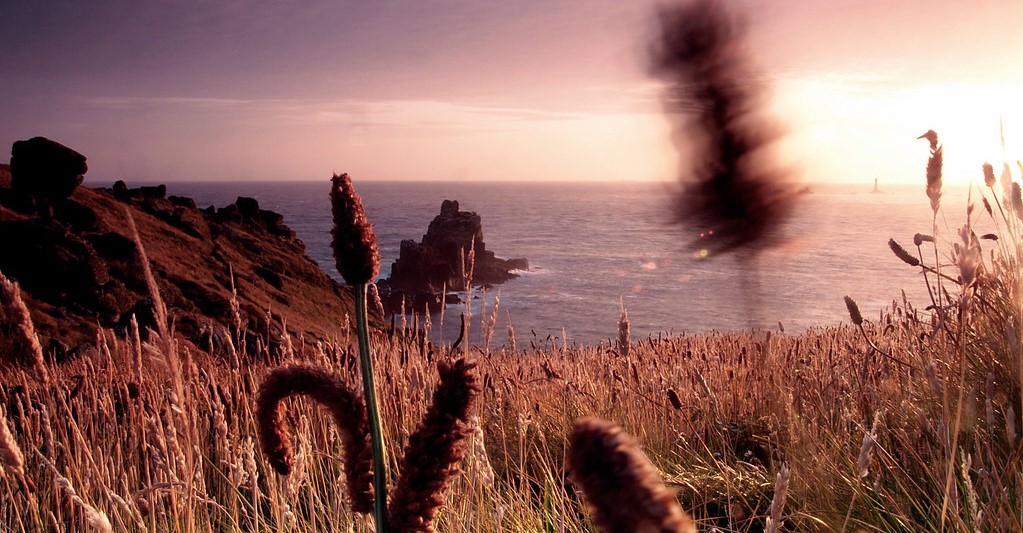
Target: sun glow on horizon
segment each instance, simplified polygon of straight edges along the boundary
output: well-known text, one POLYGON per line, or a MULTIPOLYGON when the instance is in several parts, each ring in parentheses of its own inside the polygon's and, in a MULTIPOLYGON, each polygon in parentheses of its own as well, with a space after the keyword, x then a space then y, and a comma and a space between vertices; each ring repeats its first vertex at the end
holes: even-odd
MULTIPOLYGON (((516 6, 498 4, 427 6, 417 2, 373 3, 362 6, 315 0, 299 11, 269 4, 228 3, 187 11, 162 2, 84 10, 70 4, 27 2, 13 4, 2 33, 5 96, 0 146, 39 134, 77 148, 89 157, 89 179, 141 181, 180 180, 311 180, 341 168, 367 180, 442 180, 677 181, 686 144, 662 113, 662 88, 649 74, 650 33, 656 19, 656 1, 516 6), (252 26, 274 28, 258 40, 229 38, 252 26), (37 26, 26 22, 52 19, 63 23, 37 26), (152 26, 149 33, 136 32, 142 20, 152 26)), ((928 149, 918 135, 934 128, 945 146, 945 180, 953 185, 979 179, 982 163, 1023 160, 1023 77, 1016 73, 1023 49, 1018 30, 1023 2, 982 2, 966 10, 950 4, 850 0, 736 2, 749 16, 751 58, 773 84, 772 116, 785 130, 776 150, 799 182, 919 182, 928 149)))
POLYGON ((944 180, 951 185, 964 185, 981 178, 981 165, 987 161, 999 168, 1003 160, 1012 163, 1023 158, 1023 102, 1017 97, 1020 84, 1007 81, 926 83, 890 87, 884 80, 874 79, 868 81, 821 78, 803 78, 783 80, 776 91, 776 111, 786 119, 790 134, 783 140, 781 150, 785 158, 804 168, 804 181, 867 182, 877 178, 887 182, 917 182, 923 178, 923 167, 928 151, 926 142, 916 138, 929 129, 937 131, 944 148, 944 180))

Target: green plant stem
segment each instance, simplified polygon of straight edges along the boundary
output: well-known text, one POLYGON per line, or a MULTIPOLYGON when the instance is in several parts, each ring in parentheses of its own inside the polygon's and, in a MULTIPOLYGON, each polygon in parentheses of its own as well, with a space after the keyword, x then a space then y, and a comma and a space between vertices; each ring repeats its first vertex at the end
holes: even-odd
POLYGON ((386 455, 378 406, 376 399, 372 361, 370 352, 367 309, 367 292, 368 284, 359 284, 354 287, 356 323, 356 328, 359 346, 360 365, 367 411, 373 458, 373 477, 375 502, 374 509, 374 517, 377 533, 384 533, 388 532, 387 516, 386 455))

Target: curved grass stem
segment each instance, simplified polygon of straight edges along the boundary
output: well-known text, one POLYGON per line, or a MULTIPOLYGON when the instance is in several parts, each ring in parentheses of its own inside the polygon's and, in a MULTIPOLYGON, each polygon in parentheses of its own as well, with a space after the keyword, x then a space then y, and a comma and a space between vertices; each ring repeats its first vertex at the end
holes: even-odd
POLYGON ((354 287, 356 326, 359 348, 360 367, 361 371, 368 418, 373 459, 374 519, 377 533, 384 533, 388 532, 387 513, 387 490, 386 455, 378 406, 376 399, 372 361, 370 352, 367 310, 367 292, 368 284, 356 284, 354 287))

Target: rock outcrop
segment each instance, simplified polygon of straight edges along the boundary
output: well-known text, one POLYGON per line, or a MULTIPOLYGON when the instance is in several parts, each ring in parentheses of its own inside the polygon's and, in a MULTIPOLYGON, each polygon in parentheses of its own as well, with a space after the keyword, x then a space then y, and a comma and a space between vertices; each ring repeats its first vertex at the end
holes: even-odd
MULTIPOLYGON (((0 188, 0 272, 19 283, 43 346, 74 346, 96 341, 99 326, 123 333, 133 312, 141 326, 152 326, 151 300, 140 264, 139 250, 129 230, 128 215, 133 218, 152 271, 180 338, 193 341, 200 349, 222 346, 225 335, 239 338, 232 304, 232 272, 242 329, 248 331, 248 347, 279 345, 284 336, 283 323, 299 347, 299 336, 312 340, 332 338, 353 313, 351 293, 327 275, 307 254, 303 243, 277 213, 261 209, 256 199, 241 197, 228 207, 199 209, 191 199, 168 195, 165 186, 130 188, 121 181, 110 189, 77 187, 68 198, 54 205, 52 218, 42 217, 19 200, 20 195, 8 188, 0 188)), ((3 314, 0 309, 0 346, 2 342, 3 314)), ((372 324, 382 326, 381 317, 371 317, 372 324)), ((0 178, 7 172, 6 165, 0 165, 0 178)))
POLYGON ((384 301, 399 301, 403 295, 409 303, 415 302, 417 306, 424 300, 432 305, 440 302, 439 294, 443 287, 453 290, 463 289, 468 281, 475 286, 498 284, 517 277, 515 270, 528 270, 528 262, 525 258, 513 259, 501 259, 485 247, 481 217, 475 212, 461 211, 456 200, 443 200, 439 213, 431 222, 421 242, 408 239, 401 241, 399 257, 392 265, 390 277, 380 283, 384 293, 390 296, 384 301))
POLYGON ((31 139, 13 142, 9 169, 12 175, 11 188, 30 197, 41 214, 48 216, 52 204, 70 197, 83 180, 87 170, 86 157, 74 150, 44 137, 35 137, 31 139))
POLYGON ((0 164, 0 189, 10 189, 12 182, 12 177, 9 165, 0 164))

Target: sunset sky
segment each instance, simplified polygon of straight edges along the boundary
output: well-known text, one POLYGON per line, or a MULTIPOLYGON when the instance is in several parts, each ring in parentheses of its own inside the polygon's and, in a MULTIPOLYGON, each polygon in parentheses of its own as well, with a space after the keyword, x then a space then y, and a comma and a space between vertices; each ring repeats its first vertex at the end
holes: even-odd
MULTIPOLYGON (((660 100, 662 84, 649 76, 648 50, 656 31, 655 2, 608 0, 505 1, 315 0, 300 2, 228 0, 0 0, 0 146, 40 134, 68 145, 89 156, 88 181, 266 180, 326 179, 332 171, 347 171, 358 179, 503 180, 668 180, 677 176, 678 162, 660 100)), ((981 163, 1003 159, 998 123, 1003 116, 1009 159, 1023 159, 1023 1, 733 0, 751 23, 750 47, 759 69, 773 83, 771 109, 789 133, 777 148, 801 181, 922 182, 928 144, 914 137, 933 127, 945 142, 946 182, 962 183, 979 178, 981 163)))

